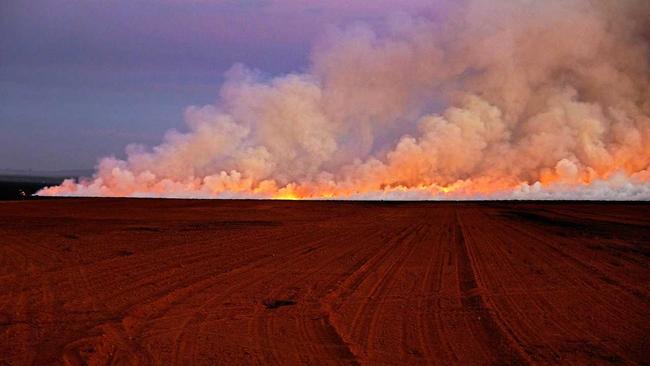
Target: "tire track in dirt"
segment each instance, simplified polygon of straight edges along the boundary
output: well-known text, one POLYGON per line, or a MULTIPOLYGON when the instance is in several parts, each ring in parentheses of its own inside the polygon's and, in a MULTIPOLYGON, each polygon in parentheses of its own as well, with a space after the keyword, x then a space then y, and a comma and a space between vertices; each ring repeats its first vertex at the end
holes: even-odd
MULTIPOLYGON (((185 341, 183 339, 184 335, 189 335, 186 331, 191 323, 204 319, 208 315, 201 313, 214 302, 220 299, 228 298, 238 293, 242 293, 247 289, 253 287, 261 282, 270 280, 278 273, 284 270, 278 262, 282 260, 274 257, 265 263, 260 263, 242 268, 236 273, 229 274, 240 276, 242 281, 225 289, 218 291, 212 296, 201 302, 201 304, 186 321, 184 321, 177 339, 177 349, 175 358, 180 362, 177 358, 184 354, 196 354, 192 349, 193 342, 190 339, 185 341), (188 352, 182 352, 184 347, 188 349, 188 352)), ((292 258, 292 265, 301 265, 308 257, 308 252, 304 251, 308 247, 316 250, 321 249, 326 245, 326 239, 322 238, 317 241, 302 246, 298 246, 285 252, 286 256, 292 258)), ((258 339, 266 339, 266 337, 258 335, 258 339)), ((193 337, 194 333, 188 336, 193 337)))
MULTIPOLYGON (((255 281, 246 275, 252 272, 271 267, 277 267, 277 259, 268 253, 268 249, 262 248, 258 259, 253 261, 247 260, 235 265, 232 269, 225 272, 210 274, 209 272, 201 275, 196 281, 189 281, 189 285, 176 289, 151 303, 146 307, 133 311, 129 318, 136 323, 131 326, 135 335, 140 337, 145 330, 145 326, 149 321, 164 319, 167 312, 176 308, 176 299, 183 298, 186 305, 180 324, 174 341, 175 345, 171 358, 176 359, 178 363, 185 363, 177 358, 185 354, 194 354, 191 350, 192 342, 181 341, 187 334, 187 328, 193 323, 204 320, 207 315, 205 311, 215 299, 226 297, 237 289, 243 289, 255 281), (245 279, 242 283, 224 290, 220 290, 224 278, 240 276, 245 279), (196 297, 197 306, 187 307, 194 302, 196 297), (200 299, 202 295, 208 295, 208 299, 200 299), (183 352, 186 347, 188 352, 183 352)), ((278 250, 295 259, 299 259, 304 250, 303 246, 295 246, 289 243, 300 241, 296 236, 290 240, 286 240, 285 249, 280 246, 272 246, 273 250, 278 250)), ((190 337, 195 337, 196 333, 191 333, 190 337)))
MULTIPOLYGON (((645 332, 638 325, 644 324, 643 317, 650 309, 647 305, 640 306, 629 293, 621 293, 624 289, 602 280, 603 275, 597 267, 592 266, 570 253, 569 249, 584 246, 578 237, 569 242, 563 237, 557 237, 552 240, 541 240, 545 235, 532 226, 514 226, 511 222, 498 220, 483 214, 480 220, 495 227, 492 231, 499 233, 508 232, 508 237, 499 234, 503 243, 515 240, 521 243, 523 247, 518 249, 518 258, 524 260, 537 250, 544 255, 534 257, 537 268, 544 268, 543 272, 531 274, 541 279, 556 278, 562 282, 557 295, 567 296, 566 289, 571 289, 571 296, 581 299, 574 306, 586 309, 567 314, 566 305, 561 307, 545 295, 549 291, 529 292, 529 302, 536 304, 540 314, 544 314, 544 322, 551 324, 559 333, 564 335, 567 340, 554 346, 544 345, 554 351, 549 355, 533 343, 526 346, 536 358, 544 358, 546 362, 556 362, 560 359, 589 356, 610 362, 633 362, 630 356, 641 351, 624 347, 618 342, 606 323, 590 320, 597 317, 618 323, 636 324, 627 330, 640 335, 645 332), (591 314, 587 323, 575 323, 575 317, 584 317, 584 314, 591 314), (613 339, 603 339, 604 335, 613 339), (564 275, 568 271, 571 276, 564 275)), ((517 322, 522 325, 529 321, 524 311, 519 310, 520 317, 508 316, 511 323, 517 322)), ((495 251, 500 248, 504 257, 512 256, 501 250, 507 245, 501 244, 495 251)), ((517 308, 517 304, 513 299, 510 309, 517 308)), ((530 322, 541 323, 538 319, 531 318, 530 322)), ((528 331, 522 331, 523 334, 535 334, 528 331)))
MULTIPOLYGON (((138 355, 146 354, 146 350, 140 345, 138 340, 142 339, 143 333, 148 322, 153 318, 160 318, 165 311, 174 307, 178 298, 187 296, 193 293, 209 291, 212 285, 219 282, 222 278, 243 269, 239 265, 235 264, 233 269, 226 272, 209 268, 204 272, 200 271, 197 267, 211 258, 209 255, 200 262, 195 262, 191 276, 182 277, 186 284, 172 289, 163 289, 142 300, 143 304, 133 309, 129 309, 127 313, 120 316, 118 321, 96 324, 93 328, 103 334, 119 335, 121 341, 117 343, 123 346, 116 349, 122 353, 121 359, 128 359, 128 354, 133 354, 133 360, 142 360, 138 355), (132 350, 138 350, 137 354, 132 352, 132 350)), ((80 339, 75 342, 85 348, 107 349, 100 344, 92 344, 97 342, 104 343, 114 342, 111 337, 102 337, 84 340, 80 339)), ((161 281, 160 272, 157 278, 154 272, 149 279, 143 278, 138 281, 143 284, 149 283, 156 278, 161 281)), ((248 268, 256 266, 259 261, 244 260, 240 264, 248 268)), ((98 351, 91 355, 93 359, 106 359, 106 355, 98 351)), ((169 278, 178 277, 178 271, 174 270, 173 272, 164 274, 169 278)), ((110 353, 116 353, 115 349, 110 349, 110 353)), ((267 257, 264 256, 258 260, 263 260, 267 257)))
MULTIPOLYGON (((124 328, 125 320, 129 316, 119 315, 112 317, 109 324, 102 320, 98 322, 94 322, 86 328, 93 332, 116 334, 121 334, 119 338, 133 340, 134 336, 131 332, 128 332, 129 328, 124 328)), ((87 348, 96 349, 91 356, 94 358, 107 359, 103 356, 101 356, 101 352, 97 352, 97 348, 100 350, 106 348, 99 345, 96 346, 89 343, 90 341, 106 343, 110 343, 114 341, 110 338, 94 336, 84 341, 84 339, 80 339, 74 343, 82 344, 87 348)), ((121 296, 120 293, 133 293, 133 291, 140 292, 140 287, 138 285, 129 291, 113 293, 113 296, 121 296)), ((158 277, 151 275, 151 280, 140 281, 145 284, 151 284, 154 279, 161 280, 160 273, 158 273, 158 277)), ((127 349, 138 349, 141 354, 143 350, 137 344, 132 341, 133 345, 123 348, 127 349)), ((107 272, 113 273, 121 267, 115 267, 107 272)), ((113 310, 118 314, 123 313, 123 310, 113 310)), ((175 276, 179 278, 178 273, 171 273, 170 276, 175 276)), ((158 293, 165 293, 169 291, 164 289, 158 293)), ((118 342, 118 344, 125 344, 125 342, 118 342)), ((129 257, 129 262, 134 257, 129 257)), ((50 275, 55 275, 54 273, 50 273, 50 275)), ((140 296, 143 300, 145 297, 140 296)), ((91 266, 86 266, 84 267, 88 268, 91 266)), ((116 350, 112 350, 113 354, 116 350)), ((138 267, 130 266, 131 267, 137 268, 138 267)))
POLYGON ((479 334, 483 344, 487 345, 494 353, 494 360, 512 365, 522 365, 531 364, 530 360, 525 357, 519 346, 503 329, 498 323, 492 313, 493 309, 488 306, 482 294, 486 290, 480 287, 477 278, 476 272, 468 246, 463 233, 463 226, 457 209, 456 214, 456 222, 454 236, 454 241, 458 258, 458 267, 460 279, 461 301, 464 308, 470 311, 476 311, 478 318, 480 327, 475 326, 475 330, 474 334, 479 334))
POLYGON ((383 264, 392 259, 388 264, 389 269, 395 266, 397 262, 400 262, 406 249, 407 238, 412 235, 412 231, 417 224, 405 227, 369 259, 343 281, 337 290, 330 293, 321 303, 324 310, 328 315, 331 325, 349 347, 352 354, 363 364, 364 350, 368 340, 368 333, 359 335, 359 331, 363 331, 358 324, 362 321, 361 317, 366 316, 364 325, 371 321, 377 305, 372 303, 379 301, 371 296, 376 293, 389 274, 383 272, 381 277, 375 281, 375 285, 369 290, 370 294, 364 295, 365 299, 356 311, 348 326, 345 321, 337 319, 339 310, 369 277, 383 264), (396 249, 401 254, 395 254, 396 249))
MULTIPOLYGON (((411 244, 417 237, 418 234, 422 231, 423 227, 419 223, 412 226, 404 237, 397 240, 392 247, 391 256, 388 257, 389 261, 378 264, 386 264, 381 271, 382 275, 375 283, 366 294, 367 299, 359 308, 351 323, 350 331, 352 339, 356 339, 356 343, 364 346, 363 349, 373 349, 373 343, 376 339, 376 326, 381 310, 381 306, 389 289, 395 278, 408 258, 413 253, 415 246, 411 244)), ((362 353, 361 347, 356 347, 358 353, 362 353)))
POLYGON ((10 266, 0 277, 0 364, 310 364, 435 365, 472 364, 641 363, 648 358, 648 310, 650 263, 642 243, 632 239, 650 236, 642 215, 648 205, 611 204, 602 216, 595 210, 600 204, 550 204, 394 203, 110 200, 72 200, 15 203, 0 207, 0 256, 0 263, 10 266), (551 229, 499 213, 516 209, 530 212, 542 206, 544 215, 561 221, 551 229), (581 230, 564 229, 565 222, 577 222, 581 230), (590 224, 597 225, 599 230, 589 233, 590 224), (139 219, 126 221, 125 214, 139 219))
MULTIPOLYGON (((477 294, 478 290, 455 210, 447 210, 432 226, 431 218, 423 212, 414 218, 410 228, 404 232, 356 273, 349 277, 339 290, 330 296, 332 312, 338 314, 342 305, 346 305, 346 312, 353 316, 338 315, 337 320, 346 343, 350 344, 363 363, 383 363, 381 353, 375 352, 383 347, 386 354, 399 353, 404 361, 415 362, 422 361, 422 349, 425 356, 434 354, 438 357, 425 357, 430 362, 437 358, 442 365, 447 360, 469 359, 446 342, 445 327, 457 337, 459 331, 469 331, 487 344, 483 351, 490 353, 492 348, 499 350, 493 359, 505 359, 514 364, 525 364, 519 354, 512 355, 512 351, 501 335, 477 294), (420 309, 418 318, 419 330, 418 341, 402 342, 398 345, 381 345, 382 336, 375 327, 379 320, 394 317, 395 307, 412 308, 409 298, 416 301, 415 309, 420 309), (395 278, 403 278, 409 271, 404 266, 408 259, 411 266, 426 269, 424 283, 412 292, 413 288, 393 284, 395 278), (460 309, 447 313, 439 307, 427 309, 425 304, 435 304, 437 296, 458 296, 460 309), (443 291, 442 284, 444 266, 452 264, 449 269, 465 282, 459 283, 457 292, 443 291), (449 317, 458 318, 454 313, 462 314, 460 320, 469 327, 451 328, 443 326, 449 317), (427 324, 441 324, 432 331, 427 331, 427 324), (434 237, 439 247, 425 244, 434 237), (377 278, 368 277, 374 271, 382 274, 377 278), (451 254, 463 249, 460 253, 451 262, 451 254), (431 349, 429 339, 434 339, 437 346, 431 349), (445 250, 449 257, 434 255, 445 250), (479 321, 471 317, 477 313, 486 314, 478 317, 479 321), (349 304, 354 298, 361 299, 355 304, 349 304), (495 334, 501 336, 498 341, 494 341, 495 334), (388 303, 390 295, 396 302, 388 303), (435 261, 439 262, 437 266, 430 265, 435 261)), ((408 332, 409 319, 402 319, 400 328, 404 338, 408 332)))
POLYGON ((416 299, 415 311, 417 312, 417 321, 415 330, 407 326, 407 322, 404 322, 405 328, 405 335, 402 347, 409 355, 421 356, 425 360, 445 360, 452 359, 454 355, 449 352, 451 348, 448 344, 445 336, 436 325, 441 321, 439 314, 436 310, 440 308, 439 299, 432 299, 432 295, 441 296, 443 272, 447 261, 446 254, 450 252, 443 244, 444 225, 431 225, 430 220, 436 220, 440 222, 447 216, 439 216, 427 215, 423 218, 430 227, 430 234, 421 240, 429 246, 431 251, 427 251, 428 256, 423 255, 422 258, 427 258, 425 273, 420 290, 421 296, 416 299), (414 348, 413 344, 417 342, 418 346, 414 348), (417 334, 409 337, 413 333, 417 334))
MULTIPOLYGON (((329 316, 317 299, 324 294, 314 294, 317 298, 313 299, 314 303, 305 310, 311 314, 297 313, 297 327, 301 336, 299 342, 309 344, 308 350, 300 351, 302 347, 299 343, 295 345, 298 354, 319 354, 321 342, 328 342, 335 349, 334 358, 345 360, 351 364, 357 364, 356 359, 349 346, 342 338, 330 321, 329 316), (307 324, 306 319, 316 320, 316 323, 307 324)), ((353 273, 366 263, 373 252, 358 246, 346 246, 339 249, 339 245, 330 243, 327 250, 336 254, 329 259, 324 261, 312 270, 292 281, 287 281, 286 286, 273 290, 270 294, 270 298, 283 298, 283 294, 289 289, 301 288, 310 283, 324 282, 318 286, 323 290, 334 289, 341 280, 339 276, 330 276, 328 280, 322 281, 329 276, 323 274, 328 269, 334 268, 336 263, 347 257, 361 257, 349 267, 345 269, 345 273, 353 273)), ((260 311, 254 319, 258 330, 258 337, 262 342, 264 348, 274 350, 275 338, 269 329, 274 325, 276 317, 265 311, 260 311)), ((370 241, 384 233, 378 230, 373 230, 362 236, 365 240, 370 241)), ((279 364, 284 364, 276 351, 272 353, 272 360, 279 364)), ((306 363, 313 363, 313 359, 305 358, 300 361, 306 363)), ((301 308, 301 304, 288 310, 301 308)))
MULTIPOLYGON (((531 314, 544 314, 544 308, 537 300, 540 295, 550 294, 544 290, 514 290, 510 287, 520 279, 526 278, 527 272, 521 270, 521 261, 525 265, 531 255, 535 255, 534 250, 526 256, 523 252, 516 256, 514 252, 516 249, 510 243, 517 243, 516 237, 510 230, 483 230, 490 227, 485 222, 485 217, 477 210, 466 210, 463 216, 468 229, 469 240, 474 243, 474 254, 477 258, 476 262, 480 264, 486 261, 480 260, 482 253, 489 252, 494 260, 493 268, 498 268, 498 272, 482 266, 481 271, 482 285, 490 295, 486 300, 495 315, 504 326, 510 336, 529 353, 531 357, 538 356, 532 349, 530 345, 535 343, 521 337, 522 334, 535 334, 538 326, 531 322, 531 314), (500 241, 501 237, 508 238, 508 242, 500 241), (517 319, 517 322, 508 321, 508 319, 517 319), (507 317, 500 315, 507 313, 507 317), (473 224, 478 222, 482 225, 473 224)), ((547 360, 559 360, 555 354, 547 360)), ((536 357, 536 363, 541 361, 536 357)), ((550 319, 545 318, 550 324, 550 319)), ((546 259, 538 256, 538 259, 546 259)))
MULTIPOLYGON (((305 241, 309 243, 291 250, 284 251, 282 256, 273 259, 267 264, 252 266, 251 271, 241 272, 236 275, 243 279, 234 286, 221 290, 214 296, 203 301, 201 307, 202 309, 210 307, 211 303, 219 299, 228 298, 256 287, 266 282, 280 283, 280 275, 294 267, 305 268, 313 254, 326 249, 340 255, 331 257, 308 273, 292 285, 290 281, 285 288, 295 288, 303 281, 336 261, 339 257, 343 256, 348 252, 340 252, 329 243, 333 239, 326 235, 315 241, 305 241), (288 263, 286 257, 292 258, 288 263)), ((264 357, 264 363, 283 364, 276 359, 273 345, 267 342, 276 338, 265 327, 266 323, 260 321, 266 318, 267 311, 259 306, 262 299, 258 299, 255 312, 250 315, 255 325, 249 325, 257 335, 256 340, 261 343, 262 349, 270 350, 264 357)), ((187 344, 191 347, 187 351, 177 350, 176 354, 195 354, 191 349, 192 343, 189 338, 176 344, 187 344)), ((372 238, 376 231, 365 234, 366 239, 372 238)), ((200 328, 194 329, 194 333, 201 333, 203 326, 196 324, 200 328)), ((300 340, 309 343, 309 334, 300 340)), ((354 250, 358 251, 358 247, 349 247, 347 251, 354 250)), ((207 313, 207 318, 203 319, 203 323, 210 320, 207 313)), ((184 362, 190 362, 191 359, 184 359, 184 362)), ((298 353, 299 346, 293 351, 298 353)), ((272 296, 274 290, 268 293, 272 296)), ((322 330, 315 332, 323 334, 322 330)), ((183 329, 187 328, 186 324, 183 329)))

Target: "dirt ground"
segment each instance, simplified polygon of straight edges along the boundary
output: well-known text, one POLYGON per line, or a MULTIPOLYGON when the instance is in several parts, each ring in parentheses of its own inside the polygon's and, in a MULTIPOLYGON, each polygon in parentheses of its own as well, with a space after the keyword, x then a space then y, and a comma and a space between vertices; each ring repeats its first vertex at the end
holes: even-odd
POLYGON ((267 364, 290 365, 354 364, 372 365, 463 364, 641 364, 650 362, 650 203, 391 203, 111 199, 56 199, 0 202, 0 365, 94 364, 229 365, 267 364))

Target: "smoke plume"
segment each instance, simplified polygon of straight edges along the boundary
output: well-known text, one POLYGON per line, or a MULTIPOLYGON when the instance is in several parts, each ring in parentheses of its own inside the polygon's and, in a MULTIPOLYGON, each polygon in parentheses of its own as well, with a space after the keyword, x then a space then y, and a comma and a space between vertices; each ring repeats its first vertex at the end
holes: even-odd
POLYGON ((331 31, 313 47, 307 71, 271 78, 237 64, 228 72, 216 104, 186 109, 187 131, 169 131, 160 145, 150 148, 138 145, 128 146, 125 159, 101 158, 94 177, 40 190, 39 195, 183 197, 414 199, 514 198, 521 199, 650 199, 650 3, 646 0, 584 0, 510 1, 472 0, 440 3, 424 16, 397 15, 387 20, 386 27, 377 32, 362 23, 331 31))

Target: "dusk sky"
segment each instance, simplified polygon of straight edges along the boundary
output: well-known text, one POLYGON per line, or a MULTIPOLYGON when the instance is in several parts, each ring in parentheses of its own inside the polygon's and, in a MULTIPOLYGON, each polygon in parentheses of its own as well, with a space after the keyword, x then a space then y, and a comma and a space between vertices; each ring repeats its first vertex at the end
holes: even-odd
POLYGON ((43 0, 35 1, 9 0, 0 2, 0 168, 45 170, 91 169, 100 157, 112 155, 122 156, 125 145, 136 142, 155 146, 169 128, 184 129, 183 112, 187 106, 209 104, 215 101, 224 72, 238 62, 272 75, 302 70, 307 66, 311 44, 332 26, 345 26, 356 21, 379 24, 387 17, 399 12, 412 14, 422 11, 427 0, 366 1, 230 0, 124 0, 101 1, 43 0))

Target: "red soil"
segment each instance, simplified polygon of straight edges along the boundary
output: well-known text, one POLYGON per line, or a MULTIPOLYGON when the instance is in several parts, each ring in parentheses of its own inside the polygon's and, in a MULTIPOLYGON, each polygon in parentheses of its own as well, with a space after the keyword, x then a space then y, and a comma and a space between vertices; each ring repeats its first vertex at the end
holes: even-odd
POLYGON ((641 363, 650 361, 650 217, 648 204, 379 203, 88 199, 0 202, 0 365, 47 364, 282 364, 472 364, 641 363))

